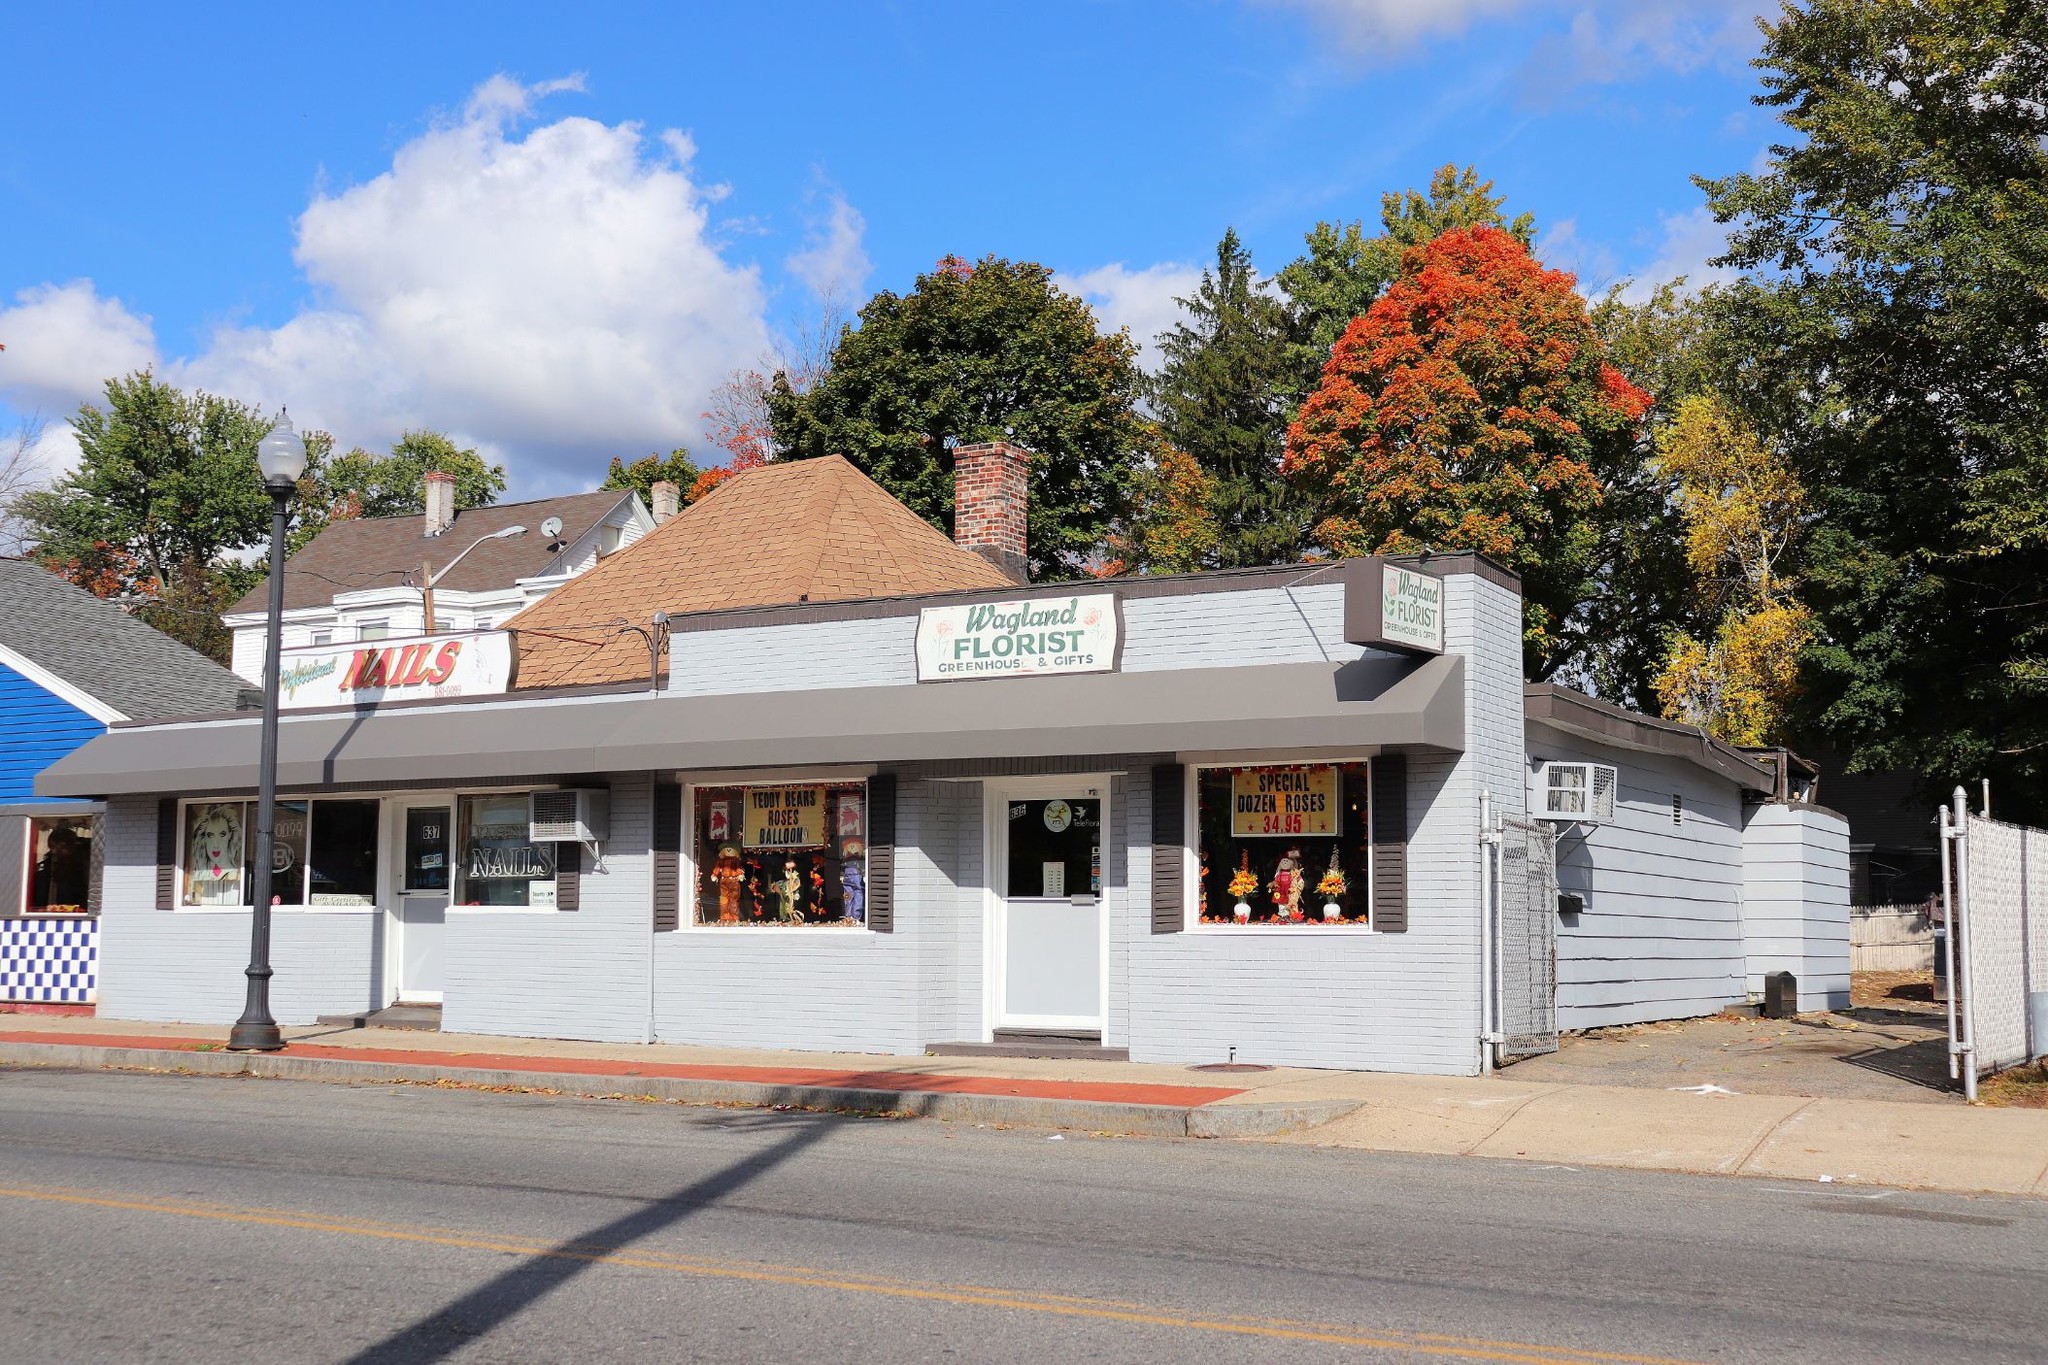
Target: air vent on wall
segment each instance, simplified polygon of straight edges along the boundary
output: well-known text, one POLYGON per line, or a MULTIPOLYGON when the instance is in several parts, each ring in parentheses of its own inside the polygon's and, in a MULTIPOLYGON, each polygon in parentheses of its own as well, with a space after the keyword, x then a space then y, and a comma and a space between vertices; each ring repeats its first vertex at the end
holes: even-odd
POLYGON ((1614 819, 1617 770, 1610 765, 1582 762, 1545 762, 1539 772, 1536 812, 1537 818, 1566 822, 1605 823, 1614 819))

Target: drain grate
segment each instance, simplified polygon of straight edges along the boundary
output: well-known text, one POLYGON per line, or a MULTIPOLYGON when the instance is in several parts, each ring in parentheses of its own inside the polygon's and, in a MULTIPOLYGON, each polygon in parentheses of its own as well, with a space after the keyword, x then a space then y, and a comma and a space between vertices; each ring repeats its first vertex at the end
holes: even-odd
POLYGON ((1194 1065, 1187 1068, 1191 1071, 1207 1073, 1246 1073, 1272 1071, 1274 1067, 1267 1064, 1227 1062, 1194 1065))

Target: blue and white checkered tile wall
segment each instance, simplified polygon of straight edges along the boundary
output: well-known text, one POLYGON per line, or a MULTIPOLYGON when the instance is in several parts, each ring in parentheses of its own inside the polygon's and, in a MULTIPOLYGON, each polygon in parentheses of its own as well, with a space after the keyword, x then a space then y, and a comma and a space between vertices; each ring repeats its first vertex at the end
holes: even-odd
POLYGON ((98 921, 85 919, 16 918, 0 920, 0 1001, 44 1003, 94 1003, 96 995, 98 921))

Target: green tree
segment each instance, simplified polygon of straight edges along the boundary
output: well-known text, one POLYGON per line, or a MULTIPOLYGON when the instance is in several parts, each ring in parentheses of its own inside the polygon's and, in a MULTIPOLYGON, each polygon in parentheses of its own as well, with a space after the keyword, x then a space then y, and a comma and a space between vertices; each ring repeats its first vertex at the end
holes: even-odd
POLYGON ((248 575, 233 556, 268 543, 271 505, 256 464, 256 449, 271 420, 249 405, 203 393, 186 394, 144 370, 106 382, 103 406, 85 403, 71 420, 82 453, 78 467, 48 488, 25 495, 16 504, 36 558, 95 593, 139 600, 138 615, 173 637, 224 661, 227 641, 218 612, 248 575))
POLYGON ((1759 273, 1729 292, 1740 341, 1798 402, 1776 404, 1769 427, 1814 505, 1803 592, 1815 615, 1819 640, 1805 652, 1804 723, 1847 753, 1854 769, 1914 768, 1938 787, 1989 775, 2017 817, 2040 820, 2048 805, 2048 419, 2048 10, 2032 0, 1814 0, 1765 26, 1760 104, 1778 111, 1790 135, 1759 172, 1701 181, 1718 221, 1732 225, 1727 263, 1759 273))
MULTIPOLYGON (((1158 338, 1164 363, 1148 385, 1149 404, 1168 443, 1191 458, 1208 477, 1213 542, 1207 567, 1234 567, 1285 562, 1300 558, 1308 528, 1279 470, 1286 432, 1285 398, 1293 361, 1285 306, 1259 285, 1249 252, 1229 229, 1218 244, 1215 269, 1205 271, 1195 294, 1178 300, 1186 319, 1158 338)), ((1187 514, 1178 504, 1141 499, 1136 516, 1187 514)))
POLYGON ((1193 573, 1214 566, 1219 538, 1214 509, 1217 482, 1192 456, 1161 441, 1141 463, 1137 471, 1130 528, 1111 536, 1108 561, 1101 567, 1102 577, 1128 573, 1151 574, 1193 573))
POLYGON ((675 484, 682 495, 690 495, 696 487, 703 472, 694 462, 685 448, 677 447, 665 457, 652 453, 627 465, 619 456, 611 460, 607 476, 600 487, 606 489, 634 489, 644 502, 653 503, 652 485, 657 482, 665 481, 675 484))
POLYGON ((1607 491, 1640 468, 1639 428, 1650 399, 1612 368, 1570 275, 1544 269, 1510 233, 1483 226, 1452 230, 1408 251, 1400 278, 1340 338, 1320 387, 1305 401, 1289 435, 1285 471, 1316 510, 1315 541, 1337 556, 1438 549, 1480 551, 1518 572, 1523 579, 1525 662, 1532 676, 1544 678, 1571 667, 1581 655, 1569 623, 1598 582, 1607 491))
POLYGON ((1526 212, 1510 220, 1503 212, 1504 197, 1494 195, 1492 180, 1480 181, 1476 168, 1445 165, 1434 172, 1427 192, 1411 189, 1383 194, 1379 234, 1368 235, 1363 221, 1318 222, 1306 236, 1306 253, 1281 269, 1276 278, 1292 313, 1294 373, 1286 395, 1290 407, 1315 389, 1333 346, 1353 320, 1363 315, 1400 273, 1404 251, 1452 229, 1485 225, 1506 230, 1526 247, 1533 243, 1534 218, 1526 212))
POLYGON ((1031 451, 1028 550, 1033 578, 1063 578, 1085 573, 1127 511, 1142 432, 1134 407, 1141 381, 1128 335, 1101 336, 1087 304, 1055 287, 1046 266, 989 256, 974 264, 949 256, 904 295, 881 291, 861 309, 858 327, 842 331, 827 374, 802 394, 780 375, 768 395, 775 442, 784 459, 842 454, 925 519, 950 531, 954 507, 949 441, 968 443, 1008 439, 1031 451))
POLYGON ((322 486, 335 509, 353 509, 353 515, 375 518, 425 514, 425 476, 429 471, 454 475, 456 482, 456 505, 459 510, 491 505, 508 486, 504 466, 487 464, 474 447, 462 447, 443 433, 423 429, 405 431, 384 457, 357 447, 327 465, 322 486))

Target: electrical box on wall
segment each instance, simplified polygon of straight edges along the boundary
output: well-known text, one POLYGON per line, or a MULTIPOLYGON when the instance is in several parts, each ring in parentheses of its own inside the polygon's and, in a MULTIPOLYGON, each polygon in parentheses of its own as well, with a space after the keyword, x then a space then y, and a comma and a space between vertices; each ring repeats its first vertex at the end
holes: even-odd
POLYGON ((1541 819, 1564 822, 1605 823, 1614 820, 1617 770, 1609 765, 1585 762, 1545 762, 1539 771, 1534 814, 1541 819))
POLYGON ((593 844, 608 839, 609 789, 565 789, 531 792, 529 810, 529 840, 534 843, 555 842, 593 844))

